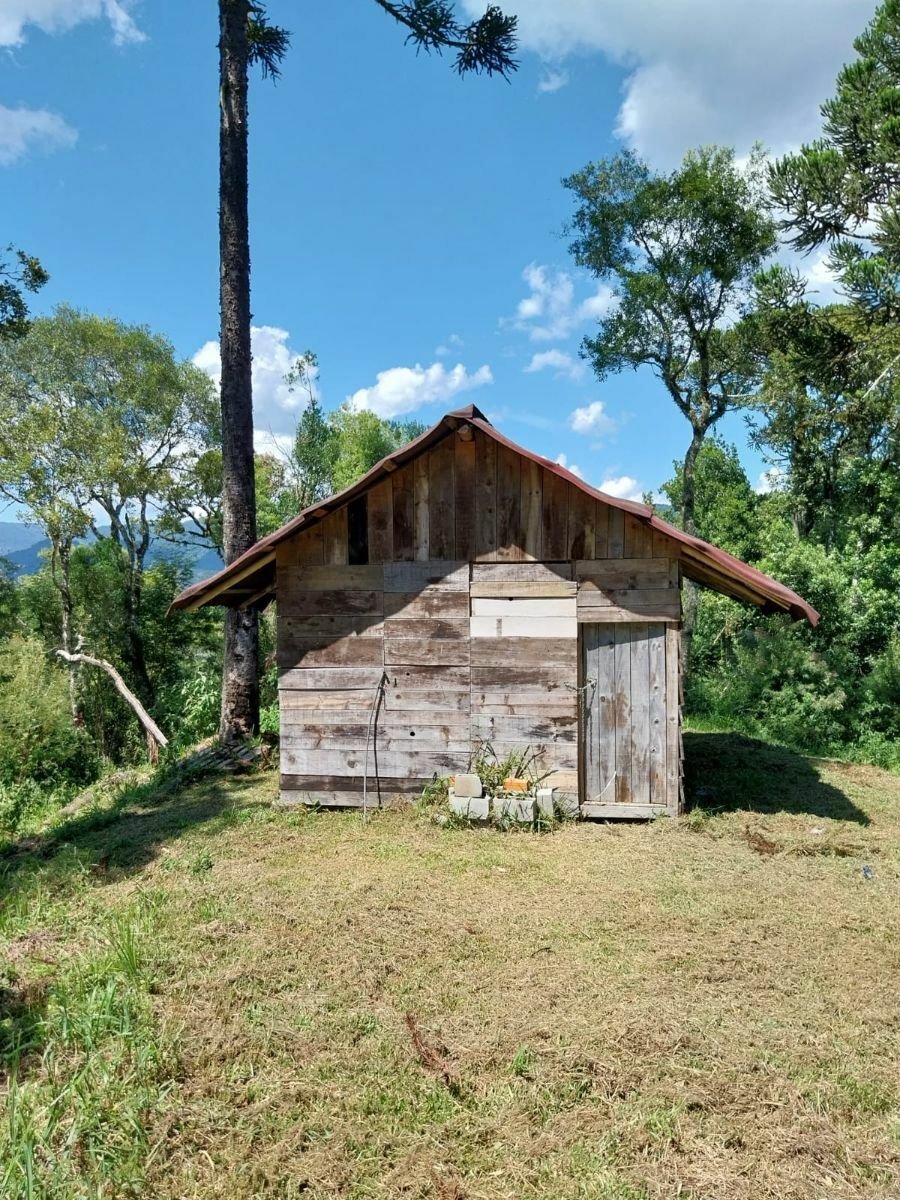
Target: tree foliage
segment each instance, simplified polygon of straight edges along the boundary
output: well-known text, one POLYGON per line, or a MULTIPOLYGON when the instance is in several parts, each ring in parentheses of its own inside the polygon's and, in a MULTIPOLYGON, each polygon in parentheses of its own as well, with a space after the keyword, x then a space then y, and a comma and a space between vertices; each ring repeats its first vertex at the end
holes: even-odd
POLYGON ((885 0, 866 29, 853 43, 858 56, 840 71, 834 96, 822 105, 823 136, 774 164, 770 176, 773 199, 785 214, 780 224, 797 248, 808 250, 825 245, 849 295, 872 315, 888 322, 900 314, 900 56, 900 0, 885 0))
POLYGON ((9 244, 0 254, 0 339, 4 339, 22 336, 28 328, 28 306, 24 292, 37 292, 47 283, 49 276, 37 258, 9 244))
POLYGON ((692 439, 683 464, 682 518, 688 532, 696 529, 694 478, 696 459, 704 437, 729 410, 743 406, 752 383, 753 363, 732 323, 750 298, 753 278, 775 248, 775 228, 763 204, 761 154, 755 153, 745 171, 738 168, 730 149, 706 148, 688 154, 679 168, 667 175, 656 174, 631 151, 590 165, 563 181, 577 199, 571 249, 577 263, 613 285, 614 301, 595 334, 584 340, 584 350, 600 380, 627 368, 650 367, 692 428, 692 439))

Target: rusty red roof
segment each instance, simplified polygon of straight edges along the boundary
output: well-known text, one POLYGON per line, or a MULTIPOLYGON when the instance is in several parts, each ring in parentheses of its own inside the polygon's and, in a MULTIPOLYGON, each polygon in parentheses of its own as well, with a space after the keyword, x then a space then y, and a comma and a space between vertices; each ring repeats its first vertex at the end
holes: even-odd
MULTIPOLYGON (((379 478, 411 460, 459 426, 466 421, 502 445, 535 462, 592 497, 631 514, 679 544, 679 557, 685 574, 717 590, 760 604, 764 609, 787 611, 796 619, 805 618, 815 625, 820 616, 801 596, 769 576, 727 552, 664 521, 650 506, 603 493, 555 462, 531 452, 502 435, 473 404, 447 414, 417 438, 381 460, 350 487, 301 511, 294 519, 262 539, 218 573, 185 589, 172 603, 169 609, 193 609, 217 602, 227 606, 229 585, 260 583, 259 591, 264 588, 270 571, 274 582, 274 555, 277 545, 367 490, 379 478)), ((246 586, 239 595, 231 598, 233 603, 246 602, 246 586)))

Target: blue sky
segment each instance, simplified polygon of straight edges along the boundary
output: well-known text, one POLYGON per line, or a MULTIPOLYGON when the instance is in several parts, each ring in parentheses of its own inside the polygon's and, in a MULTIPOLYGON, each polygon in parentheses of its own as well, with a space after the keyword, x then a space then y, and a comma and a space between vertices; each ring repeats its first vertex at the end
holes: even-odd
MULTIPOLYGON (((777 153, 816 133, 818 107, 875 5, 852 0, 584 0, 512 0, 505 8, 521 17, 521 69, 511 82, 456 77, 448 61, 415 54, 398 27, 370 0, 270 1, 270 19, 291 29, 294 43, 277 86, 254 78, 251 97, 251 208, 256 416, 259 440, 289 434, 297 414, 280 380, 293 355, 311 347, 319 356, 321 401, 331 408, 349 397, 386 415, 432 420, 446 410, 474 401, 513 439, 578 469, 591 482, 627 496, 658 488, 687 444, 688 427, 656 381, 644 373, 597 382, 577 348, 609 298, 571 263, 562 229, 572 207, 560 177, 628 144, 665 169, 691 145, 718 140, 745 152, 758 137, 777 153)), ((39 255, 52 277, 34 308, 42 312, 62 301, 153 327, 214 374, 217 360, 217 32, 214 0, 0 0, 0 239, 39 255)), ((743 421, 732 417, 721 432, 737 442, 754 481, 764 466, 747 447, 743 421)), ((821 263, 806 264, 824 281, 821 263)))

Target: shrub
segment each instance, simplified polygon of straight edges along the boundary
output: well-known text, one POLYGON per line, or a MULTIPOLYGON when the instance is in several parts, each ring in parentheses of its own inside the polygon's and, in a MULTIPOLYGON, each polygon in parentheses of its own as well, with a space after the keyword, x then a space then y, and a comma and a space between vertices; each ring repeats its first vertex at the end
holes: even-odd
POLYGON ((99 763, 87 736, 73 724, 66 672, 47 656, 39 642, 16 635, 0 651, 0 783, 7 784, 31 780, 59 784, 80 784, 95 779, 99 763))

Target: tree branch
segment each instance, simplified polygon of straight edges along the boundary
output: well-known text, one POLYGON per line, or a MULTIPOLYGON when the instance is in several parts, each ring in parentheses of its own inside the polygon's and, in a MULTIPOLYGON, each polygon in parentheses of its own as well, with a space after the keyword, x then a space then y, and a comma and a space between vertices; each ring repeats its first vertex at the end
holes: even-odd
POLYGON ((57 655, 70 663, 80 663, 97 667, 105 671, 111 678, 117 690, 134 711, 152 741, 163 747, 168 746, 168 740, 149 715, 134 693, 128 688, 119 672, 107 661, 80 652, 72 653, 58 648, 57 655))

